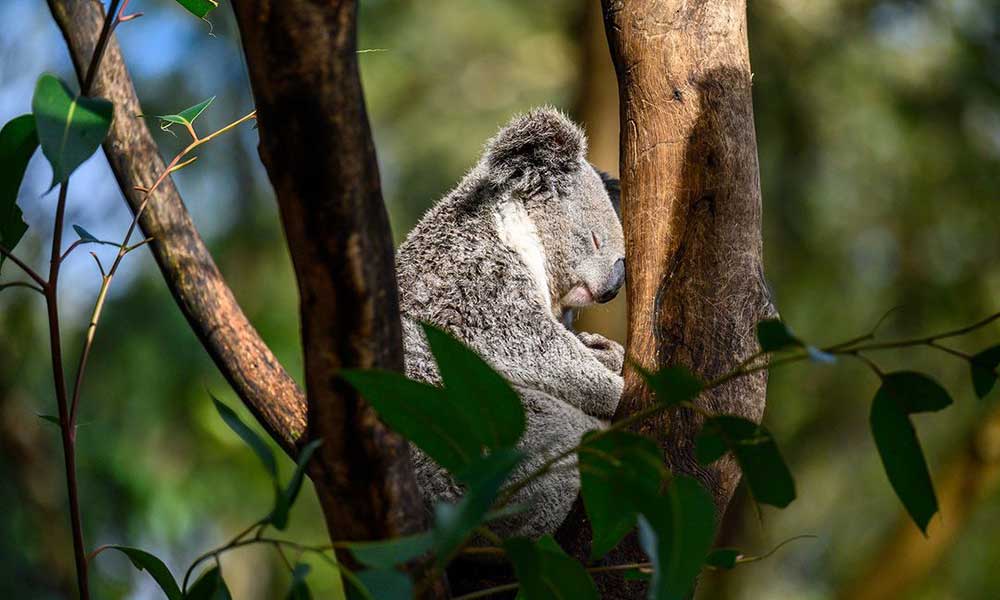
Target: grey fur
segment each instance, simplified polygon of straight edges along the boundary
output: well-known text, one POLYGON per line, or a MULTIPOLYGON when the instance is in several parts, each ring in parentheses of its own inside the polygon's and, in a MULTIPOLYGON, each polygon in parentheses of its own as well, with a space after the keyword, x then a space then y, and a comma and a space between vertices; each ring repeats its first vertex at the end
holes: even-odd
MULTIPOLYGON (((516 480, 554 454, 577 443, 584 432, 601 427, 614 413, 622 392, 622 346, 595 334, 570 332, 560 321, 565 310, 614 294, 621 284, 624 247, 622 228, 599 175, 585 160, 586 140, 581 130, 558 111, 545 107, 514 119, 489 142, 482 158, 453 191, 427 212, 397 251, 397 265, 408 377, 437 384, 440 378, 418 323, 424 321, 439 326, 469 345, 516 387, 527 413, 527 430, 519 445, 530 457, 513 476, 516 480)), ((532 505, 532 509, 502 525, 503 534, 536 535, 553 532, 568 513, 580 485, 574 463, 570 460, 519 493, 514 502, 532 505)), ((462 491, 427 455, 414 451, 416 473, 427 504, 460 498, 462 491)))

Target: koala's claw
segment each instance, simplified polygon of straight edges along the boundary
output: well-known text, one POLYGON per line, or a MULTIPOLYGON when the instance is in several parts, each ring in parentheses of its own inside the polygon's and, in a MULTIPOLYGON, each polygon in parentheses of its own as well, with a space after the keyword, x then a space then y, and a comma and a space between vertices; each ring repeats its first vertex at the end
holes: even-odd
POLYGON ((621 374, 624 361, 624 348, 618 343, 599 334, 586 332, 579 332, 578 337, 583 344, 592 352, 597 360, 614 373, 621 374))

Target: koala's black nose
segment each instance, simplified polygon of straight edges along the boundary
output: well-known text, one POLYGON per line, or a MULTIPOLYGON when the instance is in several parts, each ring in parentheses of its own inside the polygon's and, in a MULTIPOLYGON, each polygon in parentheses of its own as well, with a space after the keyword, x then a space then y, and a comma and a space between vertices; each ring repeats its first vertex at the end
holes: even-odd
POLYGON ((615 298, 625 281, 625 272, 624 259, 619 257, 613 265, 611 274, 608 281, 607 289, 595 300, 599 303, 605 303, 615 298))

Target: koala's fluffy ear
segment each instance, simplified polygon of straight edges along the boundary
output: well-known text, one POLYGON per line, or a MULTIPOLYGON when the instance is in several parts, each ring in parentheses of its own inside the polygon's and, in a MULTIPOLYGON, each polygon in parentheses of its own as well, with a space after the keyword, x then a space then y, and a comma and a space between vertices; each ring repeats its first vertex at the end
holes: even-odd
POLYGON ((539 188, 546 183, 556 186, 569 174, 579 168, 580 162, 586 154, 586 139, 581 129, 558 110, 550 107, 543 107, 515 118, 487 143, 485 157, 489 178, 495 185, 528 191, 539 188))

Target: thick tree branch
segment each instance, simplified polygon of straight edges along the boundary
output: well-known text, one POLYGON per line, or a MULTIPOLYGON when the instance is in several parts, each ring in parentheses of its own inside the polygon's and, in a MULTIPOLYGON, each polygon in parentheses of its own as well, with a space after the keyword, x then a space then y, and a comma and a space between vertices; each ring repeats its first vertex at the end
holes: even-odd
POLYGON ((275 190, 299 286, 309 412, 310 437, 325 440, 311 473, 333 538, 359 540, 389 538, 418 530, 424 526, 424 514, 409 461, 407 442, 380 423, 372 408, 338 375, 341 367, 375 367, 402 371, 403 356, 392 241, 360 81, 356 53, 356 2, 291 0, 277 5, 251 0, 237 0, 234 4, 258 111, 260 153, 275 190))
MULTIPOLYGON (((145 237, 153 238, 150 247, 175 300, 202 343, 235 391, 277 442, 290 454, 296 454, 296 446, 306 427, 306 405, 304 396, 293 379, 285 372, 240 308, 200 237, 172 181, 168 178, 156 191, 140 222, 145 237)), ((136 116, 142 113, 135 91, 116 40, 111 38, 91 93, 112 100, 115 108, 114 119, 104 149, 120 187, 134 212, 142 204, 143 194, 136 187, 148 187, 163 171, 165 165, 145 122, 136 116)), ((64 36, 78 76, 82 77, 95 47, 103 16, 102 4, 97 0, 49 0, 50 9, 64 36)))

